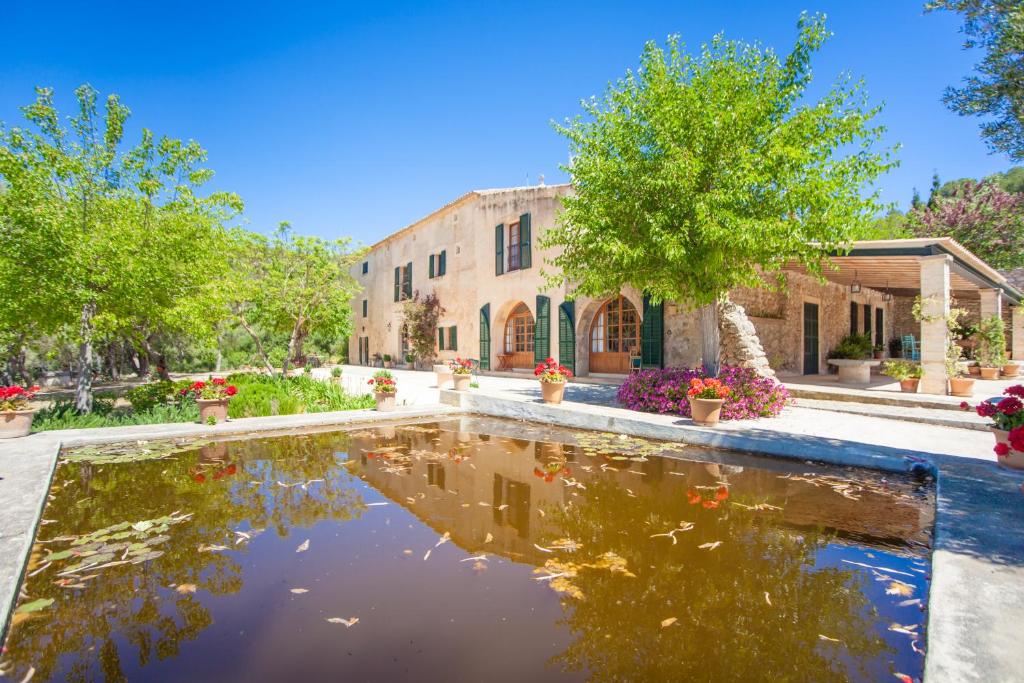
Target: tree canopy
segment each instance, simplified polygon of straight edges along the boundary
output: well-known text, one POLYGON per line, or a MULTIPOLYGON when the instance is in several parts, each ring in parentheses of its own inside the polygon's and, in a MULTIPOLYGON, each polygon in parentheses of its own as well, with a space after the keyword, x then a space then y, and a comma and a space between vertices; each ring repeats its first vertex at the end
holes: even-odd
POLYGON ((975 69, 975 74, 965 78, 961 87, 948 87, 944 95, 944 101, 949 108, 961 115, 983 117, 980 132, 992 151, 1005 154, 1014 160, 1024 160, 1024 7, 1019 0, 933 0, 925 6, 930 10, 948 10, 960 13, 965 17, 962 32, 966 37, 964 47, 984 49, 984 56, 975 69))
MULTIPOLYGON (((559 271, 548 276, 551 284, 567 283, 574 293, 600 297, 630 284, 657 301, 671 299, 688 306, 710 305, 735 287, 762 285, 766 274, 796 260, 820 273, 822 254, 842 247, 871 221, 881 208, 877 192, 866 188, 893 164, 890 151, 876 149, 883 128, 872 123, 880 108, 869 106, 861 84, 844 75, 817 101, 810 98, 811 59, 829 37, 823 16, 802 16, 798 21, 798 37, 790 54, 782 58, 770 49, 716 37, 692 56, 676 37, 670 38, 666 49, 648 42, 641 57, 640 68, 611 85, 602 97, 582 101, 584 114, 555 127, 569 140, 573 195, 566 198, 559 223, 544 236, 544 245, 561 249, 551 262, 559 271)), ((717 363, 717 349, 712 359, 705 345, 705 364, 717 363)))

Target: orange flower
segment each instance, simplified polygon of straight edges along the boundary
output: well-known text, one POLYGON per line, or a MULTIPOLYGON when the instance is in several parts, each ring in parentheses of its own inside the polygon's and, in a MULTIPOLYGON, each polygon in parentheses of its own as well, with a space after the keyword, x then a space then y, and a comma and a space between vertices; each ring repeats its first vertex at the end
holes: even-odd
POLYGON ((689 504, 694 505, 698 504, 702 501, 700 494, 691 488, 687 492, 687 496, 689 504))
POLYGON ((729 492, 727 486, 720 486, 717 490, 715 495, 715 499, 719 501, 726 500, 729 496, 729 492))

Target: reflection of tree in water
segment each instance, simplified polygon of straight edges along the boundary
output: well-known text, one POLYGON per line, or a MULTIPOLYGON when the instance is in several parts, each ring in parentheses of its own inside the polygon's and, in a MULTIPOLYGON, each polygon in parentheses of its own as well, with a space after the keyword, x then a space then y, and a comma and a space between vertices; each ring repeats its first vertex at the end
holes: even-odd
POLYGON ((856 572, 814 567, 815 556, 833 537, 813 530, 797 534, 770 526, 756 513, 729 506, 710 510, 688 505, 685 496, 631 496, 612 481, 592 481, 571 506, 549 512, 564 534, 583 546, 567 559, 576 564, 600 563, 600 556, 610 550, 625 559, 636 578, 598 569, 582 569, 571 582, 583 593, 583 599, 564 598, 565 624, 575 633, 575 641, 552 661, 568 671, 590 671, 595 680, 839 680, 869 678, 864 664, 889 651, 869 613, 869 605, 856 572), (678 541, 650 535, 677 527, 683 520, 695 523, 693 530, 677 533, 678 541), (720 540, 724 543, 712 550, 698 549, 699 545, 720 540), (673 616, 679 621, 664 628, 660 622, 673 616), (822 640, 822 635, 840 640, 841 644, 822 640))
MULTIPOLYGON (((347 437, 336 433, 230 443, 225 451, 204 447, 205 457, 196 450, 167 459, 112 465, 67 462, 58 469, 44 518, 57 521, 41 528, 39 540, 81 535, 123 522, 153 519, 177 510, 193 514, 192 519, 169 528, 170 541, 157 546, 165 554, 146 562, 83 572, 85 588, 73 589, 56 586, 57 574, 78 558, 56 563, 27 579, 25 589, 32 598, 55 598, 53 605, 27 619, 19 616, 7 639, 7 673, 18 680, 33 666, 39 681, 58 675, 71 681, 96 679, 96 666, 107 681, 126 680, 122 662, 135 658, 138 666, 177 655, 182 642, 195 640, 213 619, 196 595, 177 593, 171 585, 195 584, 198 590, 215 596, 236 593, 242 588, 242 567, 226 552, 199 552, 203 546, 221 545, 244 551, 244 541, 236 546, 236 530, 273 529, 283 537, 293 527, 306 527, 324 519, 345 520, 361 514, 361 501, 334 455, 347 447, 347 437)), ((70 546, 61 541, 41 545, 50 552, 70 546)))

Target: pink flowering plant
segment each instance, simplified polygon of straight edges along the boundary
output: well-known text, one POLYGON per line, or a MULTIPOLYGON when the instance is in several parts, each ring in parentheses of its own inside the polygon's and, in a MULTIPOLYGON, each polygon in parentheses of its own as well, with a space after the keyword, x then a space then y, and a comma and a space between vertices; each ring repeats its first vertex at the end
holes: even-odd
MULTIPOLYGON (((693 379, 707 379, 707 373, 701 368, 678 368, 650 369, 631 374, 621 386, 617 395, 618 402, 629 409, 647 412, 691 416, 688 394, 693 379)), ((750 419, 777 416, 791 399, 785 386, 772 379, 760 376, 753 369, 723 365, 717 378, 723 387, 728 389, 728 397, 723 405, 721 417, 726 420, 750 419)))
POLYGON ((188 387, 184 388, 180 392, 183 397, 189 395, 198 400, 220 400, 229 398, 237 394, 237 388, 233 385, 229 385, 224 378, 211 378, 209 382, 197 381, 188 387))
POLYGON ((552 357, 548 357, 544 362, 537 365, 534 371, 535 376, 542 382, 558 383, 562 383, 572 376, 572 372, 567 368, 557 363, 552 357))
POLYGON ((40 387, 35 385, 25 388, 15 385, 9 386, 0 386, 0 412, 24 411, 28 409, 28 403, 34 398, 40 387))
POLYGON ((397 391, 397 385, 392 374, 385 370, 375 372, 374 377, 368 380, 368 384, 372 387, 375 392, 383 394, 395 394, 397 391))
MULTIPOLYGON (((1024 385, 1014 385, 1004 390, 1005 397, 982 402, 973 408, 976 412, 980 416, 992 419, 992 428, 1008 432, 1008 438, 1009 444, 1001 442, 997 443, 994 450, 998 457, 1008 456, 1011 448, 1017 451, 1024 452, 1024 398, 1024 385)), ((960 407, 964 410, 973 409, 967 402, 961 402, 960 407)))

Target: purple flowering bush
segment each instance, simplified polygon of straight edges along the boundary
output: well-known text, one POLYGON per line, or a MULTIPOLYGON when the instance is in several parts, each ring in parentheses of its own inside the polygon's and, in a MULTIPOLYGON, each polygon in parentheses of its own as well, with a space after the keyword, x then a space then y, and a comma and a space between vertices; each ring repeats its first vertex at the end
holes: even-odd
MULTIPOLYGON (((619 403, 632 410, 690 416, 690 406, 686 396, 691 378, 707 376, 702 367, 697 369, 681 368, 651 369, 631 374, 620 387, 617 396, 619 403)), ((718 379, 732 391, 722 407, 721 419, 748 419, 777 416, 790 399, 787 389, 779 382, 759 375, 751 369, 732 366, 722 366, 718 379)))

